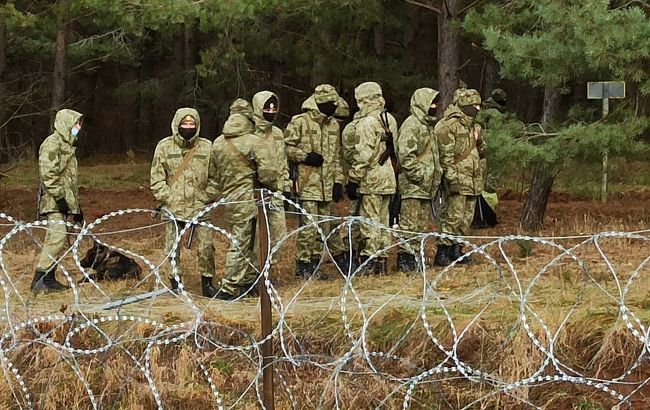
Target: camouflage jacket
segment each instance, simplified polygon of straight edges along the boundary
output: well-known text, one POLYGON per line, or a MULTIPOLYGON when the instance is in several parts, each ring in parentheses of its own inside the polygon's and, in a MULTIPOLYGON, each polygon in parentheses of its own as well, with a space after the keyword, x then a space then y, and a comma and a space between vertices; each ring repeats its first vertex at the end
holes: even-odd
POLYGON ((39 172, 43 190, 38 207, 41 215, 59 211, 55 199, 65 198, 71 214, 80 214, 80 209, 78 198, 78 184, 77 177, 78 163, 75 155, 76 149, 74 145, 76 137, 71 136, 71 128, 82 118, 82 114, 65 108, 57 113, 54 125, 54 133, 45 139, 39 150, 39 172))
POLYGON ((153 195, 159 201, 178 218, 185 219, 190 219, 207 204, 212 195, 208 193, 208 173, 211 143, 207 139, 199 137, 200 127, 200 120, 198 112, 191 108, 182 108, 177 110, 171 124, 172 135, 161 140, 157 145, 152 162, 150 173, 150 184, 153 195), (182 118, 188 115, 192 116, 195 120, 197 125, 196 135, 189 140, 185 140, 177 131, 182 118), (171 183, 185 157, 194 149, 194 156, 173 184, 171 183))
MULTIPOLYGON (((379 117, 383 110, 383 99, 379 98, 375 99, 366 99, 359 103, 360 108, 355 125, 355 143, 354 148, 351 152, 349 179, 359 183, 359 193, 364 194, 389 195, 396 192, 396 180, 390 159, 381 166, 378 160, 386 149, 386 134, 379 117)), ((399 133, 395 119, 390 115, 388 118, 389 128, 392 132, 394 141, 398 141, 399 133)))
POLYGON ((398 141, 396 145, 397 154, 400 167, 399 182, 399 188, 402 198, 432 199, 437 191, 442 176, 437 139, 434 130, 436 119, 428 115, 428 109, 438 92, 430 88, 422 88, 415 91, 411 99, 410 114, 400 128, 398 141))
POLYGON ((252 101, 255 129, 254 133, 268 142, 273 144, 274 148, 274 153, 279 162, 278 189, 282 192, 290 192, 292 188, 292 182, 289 177, 289 170, 283 131, 264 119, 262 113, 264 104, 272 97, 278 97, 270 91, 262 91, 255 94, 252 101))
MULTIPOLYGON (((232 114, 224 125, 223 134, 216 139, 212 145, 210 165, 210 180, 219 195, 232 201, 246 201, 254 199, 255 177, 264 188, 276 191, 279 172, 273 146, 253 133, 253 124, 243 114, 232 114)), ((252 207, 256 207, 253 202, 252 207)))
POLYGON ((334 183, 345 183, 341 161, 341 156, 339 134, 339 123, 332 117, 327 117, 319 111, 313 95, 303 104, 303 113, 293 117, 284 133, 288 159, 298 164, 298 195, 300 199, 312 201, 331 201, 334 183), (323 156, 324 162, 321 167, 312 167, 303 163, 309 152, 315 152, 323 156))
POLYGON ((485 153, 486 145, 482 137, 482 128, 456 106, 452 106, 434 128, 438 140, 440 155, 440 163, 443 171, 445 187, 448 192, 463 195, 479 195, 483 188, 484 177, 480 162, 485 153), (481 136, 475 141, 475 135, 481 136))

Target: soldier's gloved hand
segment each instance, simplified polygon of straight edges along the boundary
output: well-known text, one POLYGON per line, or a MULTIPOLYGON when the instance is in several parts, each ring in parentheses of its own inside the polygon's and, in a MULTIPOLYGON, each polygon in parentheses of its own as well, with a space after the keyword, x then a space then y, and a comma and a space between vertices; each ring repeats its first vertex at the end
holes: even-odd
POLYGON ((358 200, 359 198, 358 190, 359 184, 358 182, 351 180, 349 180, 347 185, 346 188, 347 195, 349 199, 354 200, 358 200))
POLYGON ((73 214, 73 221, 74 223, 83 224, 84 220, 84 216, 82 210, 81 212, 81 208, 79 214, 73 214))
POLYGON ((287 201, 289 200, 293 200, 293 196, 291 191, 286 191, 282 193, 284 197, 285 198, 283 202, 284 210, 287 211, 291 208, 292 204, 287 201))
POLYGON ((332 195, 334 202, 338 203, 339 202, 343 199, 344 195, 344 189, 342 184, 338 183, 334 183, 332 193, 332 195))
POLYGON ((302 162, 308 165, 314 167, 320 167, 324 164, 324 159, 322 155, 315 152, 310 152, 309 154, 308 152, 306 159, 302 162))
POLYGON ((62 198, 56 199, 56 202, 58 210, 61 214, 67 215, 68 214, 70 210, 67 202, 65 198, 63 196, 62 198))

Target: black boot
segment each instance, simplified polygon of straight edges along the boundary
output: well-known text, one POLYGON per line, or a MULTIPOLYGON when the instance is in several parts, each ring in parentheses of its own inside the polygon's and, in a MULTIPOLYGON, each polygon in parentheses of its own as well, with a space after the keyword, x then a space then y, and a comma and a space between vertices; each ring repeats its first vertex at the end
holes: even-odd
POLYGON ((212 284, 212 277, 202 276, 201 275, 202 289, 202 293, 204 297, 213 298, 215 297, 218 291, 212 284))
POLYGON ((350 264, 350 260, 349 256, 351 256, 346 252, 334 256, 334 262, 345 276, 347 276, 352 273, 356 269, 354 263, 350 264))
POLYGON ((297 261, 296 264, 296 270, 295 272, 296 276, 306 279, 310 277, 313 272, 312 264, 311 262, 297 261))
POLYGON ((448 266, 451 262, 450 256, 451 248, 449 245, 438 245, 436 253, 434 259, 434 265, 439 266, 448 266))
POLYGON ((173 293, 178 293, 179 289, 179 283, 173 276, 170 280, 170 288, 173 293))
POLYGON ((417 265, 415 255, 408 253, 404 252, 400 252, 397 254, 397 258, 396 267, 397 271, 406 272, 413 272, 417 270, 417 265))
POLYGON ((30 288, 34 293, 45 292, 54 292, 68 289, 70 288, 58 282, 55 278, 55 272, 56 268, 54 267, 47 272, 36 271, 32 282, 30 288))
POLYGON ((69 287, 65 285, 64 285, 56 280, 55 275, 56 268, 53 268, 43 276, 43 283, 50 289, 56 291, 65 290, 69 289, 69 287))
POLYGON ((455 244, 451 246, 450 257, 452 261, 454 260, 459 264, 467 264, 471 263, 471 259, 467 256, 462 259, 460 259, 464 254, 462 251, 462 245, 458 244, 455 244))
POLYGON ((45 290, 43 285, 42 282, 42 278, 45 274, 44 272, 37 270, 36 270, 35 274, 30 286, 30 290, 34 292, 37 292, 45 290))
POLYGON ((319 268, 321 263, 321 259, 322 258, 318 257, 316 258, 311 260, 310 265, 311 277, 312 277, 319 280, 327 280, 329 279, 329 275, 325 273, 319 268))
POLYGON ((214 296, 215 299, 217 299, 225 301, 232 301, 238 298, 236 296, 224 291, 225 290, 219 289, 214 296))
POLYGON ((385 275, 389 272, 387 270, 388 262, 387 258, 383 257, 384 258, 376 258, 376 259, 373 270, 374 274, 381 275, 385 275))

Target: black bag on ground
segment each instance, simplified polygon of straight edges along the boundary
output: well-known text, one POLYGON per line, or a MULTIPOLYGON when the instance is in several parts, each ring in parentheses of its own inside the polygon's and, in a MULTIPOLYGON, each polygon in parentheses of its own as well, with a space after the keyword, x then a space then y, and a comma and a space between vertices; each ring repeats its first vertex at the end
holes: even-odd
POLYGON ((493 210, 483 196, 484 195, 479 195, 476 202, 474 215, 472 223, 472 227, 480 229, 484 228, 493 227, 498 224, 498 220, 496 212, 493 210))

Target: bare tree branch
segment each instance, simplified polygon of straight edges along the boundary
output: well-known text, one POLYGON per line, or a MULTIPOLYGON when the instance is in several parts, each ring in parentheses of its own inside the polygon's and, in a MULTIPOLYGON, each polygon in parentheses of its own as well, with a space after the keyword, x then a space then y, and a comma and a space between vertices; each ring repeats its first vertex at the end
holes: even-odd
POLYGON ((421 7, 431 10, 439 14, 441 12, 440 8, 438 8, 430 4, 419 2, 421 1, 411 0, 405 0, 407 3, 421 7))

